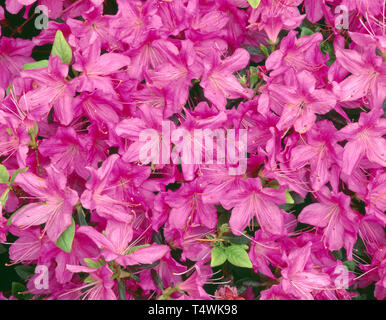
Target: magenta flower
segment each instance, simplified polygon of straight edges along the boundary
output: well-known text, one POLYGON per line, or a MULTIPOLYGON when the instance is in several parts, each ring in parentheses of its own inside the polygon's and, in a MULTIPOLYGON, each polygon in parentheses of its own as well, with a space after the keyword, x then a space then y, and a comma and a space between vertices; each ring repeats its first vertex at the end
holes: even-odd
POLYGON ((270 188, 263 188, 259 178, 253 178, 242 182, 239 189, 230 191, 226 199, 219 199, 223 207, 228 210, 232 209, 232 212, 229 224, 233 233, 239 235, 251 221, 255 217, 257 220, 259 225, 263 231, 275 235, 285 235, 284 221, 284 217, 278 205, 285 203, 285 197, 284 190, 278 190, 270 188))
POLYGON ((338 49, 336 52, 337 61, 341 64, 344 69, 351 73, 351 75, 339 83, 334 85, 334 92, 341 101, 353 101, 369 95, 373 106, 377 107, 381 105, 386 97, 386 67, 381 57, 375 55, 375 53, 371 50, 365 51, 363 55, 360 55, 357 51, 342 49, 338 49))
POLYGON ((385 152, 386 148, 386 141, 383 137, 386 131, 386 120, 378 117, 383 114, 383 110, 379 108, 367 113, 362 113, 358 122, 349 124, 338 132, 338 137, 340 140, 347 139, 348 141, 344 148, 342 169, 346 174, 350 175, 354 169, 358 167, 362 159, 366 156, 368 160, 377 164, 382 167, 386 167, 386 156, 385 152))
POLYGON ((306 70, 321 78, 322 78, 322 75, 327 75, 327 67, 325 64, 328 60, 328 56, 324 57, 319 48, 319 46, 323 38, 322 33, 315 33, 309 36, 303 36, 299 38, 296 38, 296 31, 290 31, 288 35, 281 40, 280 49, 274 51, 267 59, 265 64, 268 69, 274 69, 270 74, 271 77, 284 74, 288 77, 296 76, 297 73, 303 70, 306 70), (288 72, 290 68, 295 72, 288 72))
POLYGON ((350 208, 350 204, 351 198, 343 193, 333 194, 335 193, 330 193, 325 186, 317 195, 320 202, 311 204, 305 207, 300 214, 298 218, 300 222, 309 224, 323 229, 323 241, 330 250, 340 250, 343 246, 346 250, 348 258, 352 259, 352 249, 356 241, 360 218, 359 214, 354 211, 350 208))
POLYGON ((335 98, 331 92, 325 89, 316 89, 316 80, 310 72, 304 70, 296 75, 296 81, 293 87, 282 84, 270 84, 268 87, 272 99, 274 103, 283 106, 279 122, 277 124, 277 128, 280 130, 287 130, 294 126, 295 132, 304 133, 311 129, 316 120, 316 113, 321 114, 325 114, 326 113, 335 107, 336 102, 335 98))
POLYGON ((312 292, 328 289, 331 285, 331 281, 329 275, 323 273, 311 268, 310 266, 311 246, 311 241, 303 247, 294 249, 284 258, 287 263, 287 267, 281 270, 282 275, 281 286, 285 293, 294 297, 297 299, 306 300, 314 300, 312 292))
POLYGON ((28 6, 37 1, 35 0, 6 0, 6 10, 13 14, 17 14, 23 7, 24 6, 28 6))
POLYGON ((142 245, 136 241, 130 244, 133 238, 133 230, 130 224, 109 220, 104 235, 98 232, 94 228, 87 226, 83 226, 79 228, 78 232, 88 236, 100 249, 103 249, 102 254, 107 261, 115 261, 121 265, 125 266, 129 265, 146 264, 152 264, 163 257, 170 250, 168 246, 155 244, 147 245, 142 245), (139 248, 134 247, 139 244, 139 248))
POLYGON ((149 70, 149 80, 152 85, 158 88, 163 88, 166 92, 166 98, 167 102, 174 106, 173 113, 180 112, 182 107, 186 102, 188 98, 189 88, 192 84, 192 79, 200 79, 202 72, 202 67, 195 53, 192 42, 188 40, 181 42, 181 48, 179 54, 172 57, 170 57, 170 61, 160 65, 154 70, 149 70))
POLYGON ((28 204, 20 209, 12 218, 12 224, 20 228, 25 229, 45 223, 43 234, 47 232, 48 237, 55 243, 58 238, 71 223, 71 213, 79 198, 76 192, 66 186, 67 182, 66 177, 54 167, 46 167, 47 174, 47 178, 43 179, 33 174, 28 172, 17 175, 15 182, 22 188, 31 195, 36 197, 41 201, 28 204))
POLYGON ((165 198, 165 202, 172 208, 169 215, 169 223, 173 228, 180 229, 186 229, 188 225, 195 224, 201 224, 209 228, 215 227, 217 221, 216 208, 211 204, 204 204, 202 200, 202 195, 204 188, 204 181, 198 181, 197 178, 194 182, 183 184, 176 192, 169 192, 165 198))
POLYGON ((210 60, 204 64, 205 72, 200 83, 201 87, 203 87, 205 97, 222 110, 224 110, 227 103, 227 99, 234 99, 242 97, 247 98, 252 98, 253 92, 249 89, 243 88, 239 81, 233 74, 233 73, 241 70, 248 64, 250 57, 247 51, 243 49, 237 49, 232 56, 228 57, 223 60, 221 60, 217 52, 213 52, 210 57, 210 60))
POLYGON ((21 74, 22 77, 36 81, 37 88, 28 92, 26 95, 27 102, 32 109, 39 108, 43 108, 45 111, 44 116, 47 116, 51 107, 54 107, 56 117, 61 124, 69 125, 73 118, 73 104, 72 99, 75 95, 73 84, 65 79, 67 78, 69 66, 64 64, 59 56, 50 57, 48 68, 41 69, 43 68, 22 71, 21 74))
POLYGON ((107 94, 115 94, 112 75, 130 64, 130 58, 122 54, 112 53, 107 53, 100 55, 101 51, 101 45, 100 41, 95 41, 82 55, 76 52, 75 56, 76 63, 73 66, 75 70, 83 73, 80 76, 76 78, 76 83, 79 91, 86 91, 93 92, 96 88, 107 94))
POLYGON ((266 0, 262 0, 259 5, 258 8, 253 11, 249 20, 250 26, 257 26, 260 30, 264 30, 268 36, 269 40, 273 43, 276 43, 279 33, 283 29, 292 30, 298 27, 301 23, 305 15, 300 15, 297 7, 301 4, 302 0, 283 0, 285 1, 278 0, 270 1, 266 0))
POLYGON ((117 300, 117 298, 113 288, 116 283, 110 278, 113 276, 113 272, 109 268, 108 266, 104 265, 99 268, 91 268, 82 266, 72 265, 67 265, 66 267, 69 271, 73 273, 77 273, 82 272, 89 273, 90 278, 90 282, 84 285, 79 286, 74 289, 69 290, 59 297, 63 299, 70 294, 76 294, 77 298, 92 300, 117 300))
POLYGON ((330 166, 339 161, 343 149, 337 142, 336 133, 337 131, 331 123, 325 119, 316 123, 311 130, 306 133, 306 136, 303 142, 294 147, 291 151, 291 167, 295 168, 300 168, 309 163, 312 173, 310 178, 313 189, 317 191, 331 179, 332 174, 329 170, 330 166))
POLYGON ((21 39, 14 39, 10 38, 2 37, 0 41, 0 87, 6 89, 11 83, 14 78, 19 75, 23 65, 29 63, 35 61, 30 57, 34 46, 33 42, 31 40, 21 39))
POLYGON ((6 0, 0 11, 0 216, 0 251, 21 278, 26 279, 26 296, 14 291, 20 285, 11 283, 0 300, 17 298, 37 300, 73 299, 186 300, 198 299, 299 300, 347 300, 364 298, 360 288, 366 288, 366 297, 386 298, 386 193, 385 94, 386 73, 385 0, 191 0, 6 0), (23 15, 24 22, 16 24, 12 14, 23 15), (25 32, 28 25, 36 26, 33 34, 25 32), (47 8, 49 19, 48 24, 44 16, 47 8))

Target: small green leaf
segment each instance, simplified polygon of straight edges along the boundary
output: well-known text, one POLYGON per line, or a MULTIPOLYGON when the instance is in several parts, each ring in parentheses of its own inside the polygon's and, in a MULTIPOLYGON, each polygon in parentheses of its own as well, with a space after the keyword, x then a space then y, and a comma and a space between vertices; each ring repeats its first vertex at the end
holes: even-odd
POLYGON ((19 299, 23 300, 27 298, 26 297, 23 293, 24 292, 27 290, 25 286, 21 283, 17 282, 12 282, 11 289, 11 295, 16 298, 19 299))
POLYGON ((160 277, 155 269, 151 269, 151 276, 154 284, 158 287, 163 291, 164 289, 163 281, 162 281, 161 277, 160 277))
POLYGON ((257 82, 258 80, 258 72, 257 68, 253 67, 250 67, 250 87, 253 88, 257 82))
POLYGON ((228 223, 225 223, 221 225, 220 228, 219 227, 221 233, 225 233, 229 231, 230 229, 228 223))
POLYGON ((121 300, 127 300, 126 297, 126 285, 124 281, 120 279, 118 281, 118 291, 120 299, 121 300))
POLYGON ((10 84, 7 89, 6 92, 6 97, 12 89, 13 88, 13 84, 10 84))
POLYGON ((245 248, 249 246, 241 245, 232 245, 226 248, 226 250, 227 260, 231 263, 236 266, 247 268, 252 268, 252 264, 249 258, 248 254, 245 249, 245 248))
POLYGON ((29 169, 27 166, 26 168, 20 169, 15 170, 11 177, 10 182, 12 185, 15 181, 15 177, 16 179, 17 174, 25 172, 29 169))
POLYGON ((8 250, 3 244, 2 244, 0 244, 0 254, 2 254, 9 251, 8 250))
POLYGON ((143 244, 145 245, 140 245, 132 247, 127 251, 127 254, 130 254, 139 249, 144 248, 150 246, 150 244, 143 244))
POLYGON ((261 1, 262 0, 248 0, 249 3, 253 9, 256 9, 259 5, 261 1))
POLYGON ((94 280, 91 276, 87 276, 84 280, 84 283, 88 283, 87 284, 95 282, 94 281, 94 280))
POLYGON ((3 207, 4 209, 5 207, 5 205, 8 199, 8 197, 10 189, 8 188, 7 188, 0 198, 0 203, 3 207))
POLYGON ((260 48, 263 54, 267 57, 269 56, 268 48, 262 44, 260 44, 260 48))
POLYGON ((102 264, 100 262, 92 260, 93 259, 88 258, 84 258, 84 261, 89 268, 98 269, 102 264))
POLYGON ((31 63, 26 64, 21 67, 25 70, 29 70, 41 68, 47 68, 48 66, 48 60, 40 60, 42 61, 38 61, 31 63))
POLYGON ((15 267, 15 271, 21 279, 25 280, 27 279, 34 274, 35 271, 35 267, 31 265, 19 265, 15 267))
POLYGON ((76 208, 78 216, 79 223, 81 226, 85 226, 89 225, 87 223, 85 214, 81 205, 82 204, 80 204, 76 206, 76 208))
POLYGON ((295 203, 293 198, 292 197, 289 191, 289 189, 286 189, 285 195, 286 197, 286 203, 289 204, 293 204, 295 203))
POLYGON ((310 29, 306 27, 302 27, 301 29, 301 33, 300 35, 301 37, 305 35, 310 35, 315 34, 313 33, 315 32, 310 29))
POLYGON ((6 167, 5 166, 0 164, 0 183, 8 183, 9 179, 9 173, 6 167))
POLYGON ((256 46, 248 46, 244 47, 250 54, 251 55, 261 55, 262 53, 260 49, 256 46))
POLYGON ((348 260, 344 262, 343 263, 345 267, 347 267, 348 270, 352 272, 355 270, 356 264, 354 260, 348 260))
POLYGON ((60 56, 62 62, 69 65, 72 59, 72 50, 71 48, 65 39, 62 32, 59 29, 56 33, 54 42, 51 53, 53 57, 56 56, 60 56))
POLYGON ((71 252, 72 248, 72 245, 75 233, 75 222, 73 218, 71 224, 61 235, 58 239, 56 243, 56 246, 68 253, 71 252))
POLYGON ((222 239, 230 242, 236 244, 248 244, 252 241, 251 240, 244 236, 236 236, 232 234, 222 235, 222 239))
POLYGON ((217 246, 218 247, 214 247, 211 252, 211 267, 215 267, 223 264, 227 260, 227 256, 226 252, 223 247, 217 246))

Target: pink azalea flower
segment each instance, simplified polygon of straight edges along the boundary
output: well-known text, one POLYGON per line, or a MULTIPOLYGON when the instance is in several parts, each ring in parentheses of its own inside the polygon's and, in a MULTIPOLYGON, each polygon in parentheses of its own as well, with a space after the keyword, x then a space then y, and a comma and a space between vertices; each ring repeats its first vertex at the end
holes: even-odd
POLYGON ((309 263, 311 252, 311 241, 303 247, 293 249, 289 254, 284 257, 287 263, 287 267, 281 270, 282 275, 281 286, 286 294, 293 296, 297 299, 306 300, 314 300, 313 292, 330 288, 331 282, 330 277, 326 274, 311 268, 309 263))
POLYGON ((114 53, 107 53, 100 55, 101 51, 101 45, 100 41, 96 41, 88 47, 86 52, 79 53, 75 53, 75 62, 73 66, 74 69, 83 73, 73 81, 75 81, 79 91, 87 91, 92 92, 96 89, 98 89, 105 93, 114 95, 115 94, 112 75, 130 64, 130 58, 122 54, 114 53))
POLYGON ((113 169, 114 165, 118 159, 118 155, 112 155, 104 161, 101 167, 97 170, 90 167, 89 170, 91 177, 86 184, 86 189, 81 196, 80 200, 84 208, 91 210, 96 210, 96 213, 102 217, 111 218, 121 221, 130 222, 131 218, 126 209, 127 203, 121 200, 115 199, 108 194, 107 195, 109 177, 113 169))
POLYGON ((271 278, 276 279, 269 267, 269 265, 276 267, 284 264, 282 260, 282 250, 279 244, 273 240, 260 230, 258 230, 255 234, 251 247, 249 254, 250 259, 254 267, 255 273, 260 272, 265 275, 271 278))
POLYGON ((38 259, 41 254, 40 252, 44 242, 48 242, 46 238, 41 238, 41 227, 32 227, 22 231, 12 229, 11 233, 19 237, 15 242, 11 245, 9 250, 10 258, 13 264, 22 263, 33 263, 38 260, 38 259))
POLYGON ((181 230, 192 224, 201 224, 209 228, 215 227, 217 220, 217 212, 215 206, 211 204, 204 204, 202 200, 202 195, 205 183, 197 179, 192 182, 183 184, 177 191, 169 192, 167 196, 165 196, 165 202, 172 208, 169 215, 169 224, 174 228, 181 230))
POLYGON ((0 41, 0 87, 6 89, 12 82, 15 77, 19 76, 23 65, 29 63, 35 61, 30 57, 34 46, 33 42, 31 40, 21 39, 20 38, 16 39, 2 37, 0 41))
POLYGON ((317 119, 315 113, 324 114, 326 113, 335 107, 336 102, 335 98, 331 92, 325 89, 316 89, 316 78, 309 72, 305 70, 296 75, 296 82, 293 87, 282 84, 270 84, 268 88, 273 102, 283 106, 279 122, 277 124, 277 128, 280 130, 289 130, 293 125, 297 133, 304 133, 311 129, 317 119))
POLYGON ((352 260, 352 249, 356 241, 359 224, 359 214, 352 210, 350 207, 351 198, 343 193, 333 194, 335 193, 330 193, 326 187, 325 187, 317 194, 319 202, 308 205, 302 210, 298 218, 299 222, 306 223, 323 229, 323 241, 330 250, 340 250, 343 246, 346 250, 348 258, 352 260))
POLYGON ((212 274, 212 271, 209 265, 204 265, 201 263, 196 263, 194 267, 195 271, 188 279, 182 282, 177 284, 178 289, 183 291, 187 294, 182 295, 177 299, 186 300, 191 300, 195 299, 202 300, 213 300, 206 292, 203 287, 212 274))
POLYGON ((378 108, 368 113, 362 113, 358 122, 349 124, 338 132, 338 137, 340 140, 347 139, 348 141, 344 148, 342 169, 346 174, 350 175, 354 169, 358 166, 362 158, 366 156, 368 160, 377 164, 382 167, 386 167, 386 156, 385 152, 386 148, 386 140, 382 137, 386 131, 386 120, 380 117, 383 113, 382 109, 378 108))
POLYGON ((66 177, 54 167, 46 167, 47 174, 47 178, 43 179, 30 172, 21 173, 16 176, 15 183, 31 195, 36 197, 41 201, 28 204, 20 209, 12 218, 12 224, 23 229, 27 229, 33 226, 45 224, 43 233, 47 232, 48 237, 55 243, 59 236, 64 232, 67 227, 71 225, 71 213, 79 198, 76 192, 66 186, 67 181, 66 177))
POLYGON ((293 0, 273 0, 275 1, 262 0, 257 9, 253 10, 249 19, 250 27, 256 25, 260 30, 264 30, 272 43, 276 43, 279 32, 283 29, 292 30, 298 27, 301 23, 305 16, 306 15, 300 15, 297 7, 301 4, 302 0, 291 1, 293 0))
POLYGON ((233 73, 241 70, 248 64, 250 57, 249 53, 244 49, 239 48, 231 56, 221 60, 217 52, 213 52, 208 60, 204 63, 205 71, 199 86, 204 87, 204 96, 207 98, 220 109, 224 110, 227 103, 227 99, 234 99, 242 97, 247 98, 252 98, 253 92, 249 89, 243 88, 239 81, 233 74, 233 73))
POLYGON ((229 222, 230 227, 233 233, 237 235, 241 233, 254 217, 256 218, 262 230, 270 234, 277 235, 285 235, 284 221, 284 217, 278 205, 285 203, 285 197, 284 190, 278 190, 270 188, 263 188, 259 178, 251 178, 242 182, 239 189, 230 191, 225 199, 219 199, 223 207, 228 210, 232 209, 232 213, 229 222))
POLYGON ((7 11, 8 11, 13 14, 17 14, 23 7, 24 6, 28 6, 37 1, 35 0, 6 0, 6 3, 5 3, 7 11))
POLYGON ((41 154, 50 158, 53 164, 59 169, 67 174, 71 174, 74 170, 81 176, 87 178, 88 174, 87 170, 84 169, 88 162, 88 149, 86 143, 80 137, 72 127, 63 128, 61 127, 57 129, 56 135, 44 140, 39 145, 39 151, 41 154))
POLYGON ((303 70, 306 70, 321 78, 322 78, 322 75, 327 75, 327 67, 325 64, 328 60, 328 56, 324 57, 319 48, 319 46, 323 38, 322 33, 315 33, 309 36, 303 36, 299 38, 296 38, 296 31, 290 31, 288 35, 281 40, 280 49, 274 51, 267 59, 265 64, 268 69, 273 69, 269 76, 272 77, 285 74, 290 67, 295 73, 289 72, 286 76, 291 76, 303 70))
POLYGON ((131 244, 129 244, 133 239, 133 234, 132 225, 125 223, 108 220, 104 236, 93 228, 88 226, 83 226, 79 228, 78 232, 88 236, 100 249, 103 249, 102 255, 105 257, 106 261, 115 261, 121 265, 125 266, 143 264, 152 264, 163 257, 170 250, 168 246, 164 245, 153 244, 138 248, 133 248, 137 245, 141 245, 138 241, 138 239, 131 244), (131 253, 132 248, 136 249, 131 253))
MULTIPOLYGON (((159 264, 153 268, 161 279, 165 289, 177 283, 182 281, 180 274, 186 272, 186 267, 181 265, 177 262, 171 257, 170 253, 166 253, 160 260, 159 264)), ((139 284, 143 290, 151 290, 156 291, 161 295, 161 289, 155 285, 151 275, 151 271, 148 269, 143 270, 139 276, 141 280, 139 284)))
POLYGON ((59 56, 51 57, 50 56, 48 68, 42 68, 22 71, 21 76, 28 79, 32 79, 36 82, 37 88, 28 92, 26 95, 26 100, 31 109, 39 108, 43 108, 45 112, 44 112, 43 116, 47 116, 51 108, 54 107, 55 112, 55 116, 62 124, 67 125, 73 120, 73 112, 72 99, 75 93, 72 83, 67 81, 66 78, 68 74, 68 65, 64 64, 59 56))
POLYGON ((117 300, 117 297, 115 293, 113 288, 115 283, 114 280, 111 280, 113 273, 106 264, 96 269, 82 266, 74 265, 67 265, 66 267, 70 272, 75 273, 83 272, 88 273, 92 281, 84 285, 79 286, 66 292, 59 297, 63 298, 69 294, 76 293, 76 297, 79 299, 98 300, 117 300))
POLYGON ((340 83, 334 83, 334 92, 341 101, 353 101, 361 98, 367 95, 368 93, 371 94, 370 100, 373 106, 377 107, 381 105, 386 97, 386 66, 383 62, 383 59, 375 54, 372 50, 365 51, 362 56, 358 51, 343 49, 337 49, 336 54, 337 60, 341 65, 345 69, 352 74, 340 83))
POLYGON ((188 97, 189 89, 192 85, 191 81, 194 79, 200 79, 202 72, 202 67, 195 53, 192 42, 190 40, 186 40, 181 43, 181 49, 179 54, 170 58, 171 61, 160 65, 154 70, 149 70, 148 72, 150 83, 158 88, 163 88, 166 92, 166 98, 169 103, 174 106, 173 113, 178 113, 186 102, 188 97))
POLYGON ((311 130, 306 133, 306 137, 302 140, 303 142, 294 147, 291 151, 291 167, 296 168, 302 167, 308 163, 310 164, 311 172, 311 184, 314 190, 317 191, 331 179, 332 172, 330 173, 329 169, 333 163, 337 163, 343 150, 341 146, 337 142, 336 133, 337 131, 332 124, 332 123, 327 120, 323 120, 316 123, 311 130))

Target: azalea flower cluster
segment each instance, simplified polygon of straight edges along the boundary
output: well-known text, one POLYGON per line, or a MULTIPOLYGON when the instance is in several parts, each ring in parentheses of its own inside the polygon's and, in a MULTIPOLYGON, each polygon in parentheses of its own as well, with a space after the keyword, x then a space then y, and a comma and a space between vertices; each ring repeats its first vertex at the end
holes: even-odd
MULTIPOLYGON (((0 10, 0 21, 18 13, 30 20, 36 18, 35 8, 45 6, 49 19, 47 26, 30 40, 3 33, 0 42, 0 213, 0 239, 9 256, 8 268, 16 267, 25 280, 15 286, 17 293, 4 292, 3 298, 58 299, 301 299, 336 300, 363 299, 362 289, 381 300, 386 297, 386 139, 385 99, 386 95, 386 69, 385 0, 264 0, 258 1, 236 0, 78 0, 7 0, 0 10), (232 175, 228 169, 238 164, 231 161, 180 163, 172 161, 144 163, 139 160, 144 143, 140 133, 149 129, 163 137, 163 123, 190 132, 197 130, 245 130, 247 134, 246 171, 232 175), (45 58, 35 59, 36 49, 49 46, 50 50, 45 58), (107 10, 107 3, 115 3, 115 10, 107 10)), ((174 151, 179 142, 172 138, 171 146, 174 151)), ((237 144, 236 153, 243 153, 242 145, 237 144)), ((215 139, 214 155, 221 142, 215 139)))

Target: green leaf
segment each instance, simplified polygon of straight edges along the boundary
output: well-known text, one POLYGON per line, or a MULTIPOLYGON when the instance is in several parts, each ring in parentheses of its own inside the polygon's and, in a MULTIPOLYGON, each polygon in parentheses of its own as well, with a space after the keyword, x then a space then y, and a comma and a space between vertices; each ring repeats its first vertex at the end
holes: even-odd
POLYGON ((223 247, 217 246, 213 248, 211 252, 211 267, 215 267, 223 264, 227 260, 227 256, 226 252, 223 247))
POLYGON ((15 181, 15 177, 16 179, 17 174, 25 172, 29 169, 27 166, 26 168, 20 169, 15 170, 11 177, 10 182, 12 185, 15 181))
POLYGON ((286 189, 285 195, 286 199, 286 203, 289 204, 293 204, 295 203, 293 198, 292 197, 289 191, 289 189, 286 189))
POLYGON ((7 89, 6 92, 6 97, 12 89, 13 88, 13 84, 10 84, 7 89))
POLYGON ((261 55, 262 53, 260 49, 256 46, 248 46, 244 47, 250 54, 251 55, 261 55))
POLYGON ((348 260, 344 262, 343 261, 344 266, 346 266, 349 271, 353 272, 355 270, 356 264, 354 260, 348 260))
POLYGON ((33 275, 35 271, 35 267, 31 265, 19 265, 15 267, 15 271, 20 278, 24 280, 28 279, 29 277, 33 275))
POLYGON ((93 259, 88 258, 84 258, 84 261, 89 268, 98 269, 102 264, 100 262, 92 260, 93 259))
POLYGON ((132 247, 128 250, 127 254, 130 254, 139 249, 144 248, 150 246, 150 244, 143 244, 145 245, 140 245, 132 247))
POLYGON ((33 295, 29 294, 27 295, 22 293, 28 290, 26 288, 22 283, 16 282, 12 282, 11 289, 11 295, 16 298, 19 299, 24 300, 29 298, 33 295))
POLYGON ((82 226, 87 225, 85 226, 89 225, 87 223, 85 214, 81 205, 80 204, 76 206, 76 208, 78 216, 79 224, 82 226))
POLYGON ((10 189, 8 188, 7 188, 0 198, 0 203, 3 207, 4 209, 5 207, 5 205, 8 199, 8 197, 10 189))
POLYGON ((161 278, 155 269, 151 269, 151 276, 154 284, 158 287, 159 287, 163 292, 164 288, 163 282, 161 278))
POLYGON ((249 3, 253 9, 256 9, 259 5, 261 1, 262 0, 248 0, 249 3))
POLYGON ((72 52, 71 48, 65 39, 62 32, 59 29, 56 33, 54 42, 51 53, 53 57, 56 56, 60 56, 62 62, 69 65, 72 59, 72 52))
POLYGON ((226 250, 227 260, 231 263, 236 266, 247 268, 252 268, 252 264, 249 258, 248 254, 245 249, 247 247, 248 249, 248 246, 244 245, 232 245, 226 248, 226 250))
POLYGON ((118 289, 120 300, 127 300, 126 297, 126 286, 124 281, 120 279, 119 278, 118 285, 118 289))
POLYGON ((90 275, 88 276, 84 279, 84 283, 88 283, 87 284, 95 282, 94 281, 94 280, 90 275))
POLYGON ((8 250, 3 244, 2 244, 0 244, 0 254, 2 254, 9 251, 8 250))
POLYGON ((257 82, 258 80, 258 71, 256 67, 250 67, 250 86, 252 89, 257 82))
POLYGON ((72 245, 75 233, 75 222, 73 218, 71 224, 61 235, 58 239, 56 243, 56 246, 68 253, 71 252, 72 248, 72 245))
POLYGON ((260 48, 264 55, 267 57, 269 56, 268 48, 262 44, 260 44, 260 48))
POLYGON ((29 70, 41 68, 47 68, 48 66, 48 60, 40 60, 42 61, 38 61, 31 63, 26 64, 21 67, 25 70, 29 70))
POLYGON ((302 27, 300 36, 309 35, 315 34, 313 33, 315 32, 310 29, 306 27, 302 27))
POLYGON ((244 236, 236 236, 232 234, 222 235, 222 239, 230 242, 236 244, 248 244, 252 241, 251 240, 244 236))
POLYGON ((9 173, 6 167, 5 166, 0 164, 0 183, 8 183, 9 179, 9 173))

